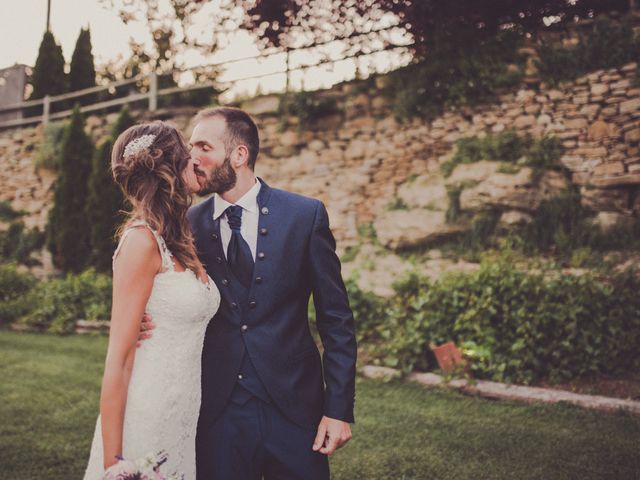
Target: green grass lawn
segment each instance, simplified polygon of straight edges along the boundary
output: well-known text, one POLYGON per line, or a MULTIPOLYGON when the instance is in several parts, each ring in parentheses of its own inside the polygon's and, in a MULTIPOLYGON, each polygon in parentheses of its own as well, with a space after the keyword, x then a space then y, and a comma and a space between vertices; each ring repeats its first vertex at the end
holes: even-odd
MULTIPOLYGON (((397 382, 388 384, 359 379, 354 439, 332 457, 333 479, 381 479, 640 479, 640 419, 626 414, 611 415, 591 412, 568 406, 528 406, 467 397, 456 393, 397 382)), ((103 337, 63 337, 7 332, 0 333, 0 480, 73 480, 82 478, 97 413, 100 382, 106 343, 103 337)))

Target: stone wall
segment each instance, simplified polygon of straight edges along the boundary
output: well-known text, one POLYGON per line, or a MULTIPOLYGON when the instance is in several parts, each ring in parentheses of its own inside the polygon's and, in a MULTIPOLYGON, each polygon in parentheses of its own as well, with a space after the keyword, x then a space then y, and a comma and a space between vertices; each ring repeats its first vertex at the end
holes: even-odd
MULTIPOLYGON (((509 174, 497 172, 492 158, 474 165, 459 166, 448 181, 439 175, 440 165, 452 156, 455 141, 463 137, 480 136, 510 129, 539 138, 546 135, 558 136, 566 150, 561 162, 571 171, 571 181, 581 187, 585 204, 599 212, 611 212, 627 216, 640 214, 640 88, 635 85, 638 65, 629 63, 619 68, 594 72, 557 88, 525 88, 502 95, 495 104, 449 111, 432 121, 416 119, 400 124, 392 117, 390 101, 378 93, 386 77, 378 77, 376 87, 366 90, 363 83, 347 83, 317 94, 333 97, 339 112, 316 118, 307 125, 290 125, 284 129, 278 110, 280 99, 276 96, 264 96, 246 102, 241 106, 254 115, 261 131, 262 147, 256 170, 271 185, 318 198, 326 203, 340 250, 362 242, 360 226, 373 223, 383 244, 393 249, 418 244, 440 234, 439 227, 454 233, 461 227, 447 225, 444 216, 448 203, 445 187, 456 179, 471 177, 475 182, 474 190, 463 192, 462 206, 471 210, 482 208, 484 202, 504 209, 506 223, 520 221, 540 199, 554 194, 565 186, 565 181, 552 173, 534 187, 528 168, 509 174), (411 213, 389 209, 389 205, 400 197, 411 213), (400 239, 405 234, 411 236, 424 229, 424 225, 431 226, 429 232, 418 238, 400 239)), ((43 134, 39 127, 0 132, 0 200, 9 200, 15 208, 27 210, 26 224, 43 228, 52 196, 52 173, 34 170, 34 155, 43 134)), ((172 119, 186 135, 190 135, 192 109, 155 112, 153 118, 172 119)), ((103 118, 92 116, 87 119, 87 128, 97 143, 115 117, 111 114, 103 118)))

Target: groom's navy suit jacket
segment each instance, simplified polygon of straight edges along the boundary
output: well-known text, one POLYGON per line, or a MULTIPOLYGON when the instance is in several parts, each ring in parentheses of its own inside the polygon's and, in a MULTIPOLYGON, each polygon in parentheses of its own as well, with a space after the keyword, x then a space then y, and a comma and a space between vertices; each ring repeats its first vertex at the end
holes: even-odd
POLYGON ((202 355, 202 403, 200 417, 201 426, 213 421, 220 415, 229 399, 237 379, 245 349, 271 399, 290 420, 304 427, 316 428, 322 415, 349 422, 354 422, 353 412, 355 392, 356 346, 353 315, 349 305, 326 209, 320 201, 271 188, 263 180, 257 199, 259 211, 258 233, 254 273, 248 299, 233 298, 232 290, 228 288, 230 275, 221 240, 219 220, 213 221, 214 196, 191 208, 188 215, 200 258, 221 292, 221 306, 208 326, 202 355), (313 294, 318 329, 323 345, 322 360, 310 332, 308 318, 309 294, 313 294))

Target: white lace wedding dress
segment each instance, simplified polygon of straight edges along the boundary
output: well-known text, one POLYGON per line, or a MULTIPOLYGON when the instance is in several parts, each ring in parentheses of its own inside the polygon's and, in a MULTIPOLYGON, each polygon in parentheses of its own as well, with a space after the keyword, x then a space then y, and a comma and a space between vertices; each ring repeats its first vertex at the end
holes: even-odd
MULTIPOLYGON (((209 276, 207 286, 190 270, 179 272, 175 270, 171 256, 162 237, 152 230, 160 249, 164 271, 156 275, 146 310, 152 317, 156 327, 151 338, 144 341, 136 351, 134 365, 129 384, 123 432, 123 455, 126 459, 137 460, 147 454, 165 450, 169 457, 161 470, 168 474, 176 472, 184 475, 184 480, 195 480, 195 436, 201 398, 201 356, 205 332, 208 323, 219 307, 220 293, 209 276)), ((98 416, 88 465, 84 476, 84 480, 100 480, 104 473, 101 422, 98 416)), ((144 221, 138 221, 123 233, 120 246, 131 229, 143 226, 148 226, 144 221)))

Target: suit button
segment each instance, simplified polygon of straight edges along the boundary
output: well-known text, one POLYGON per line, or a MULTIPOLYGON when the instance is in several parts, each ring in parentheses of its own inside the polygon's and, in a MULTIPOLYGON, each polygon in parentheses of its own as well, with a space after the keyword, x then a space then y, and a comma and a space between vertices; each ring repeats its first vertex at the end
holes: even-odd
POLYGON ((217 257, 216 258, 216 262, 219 264, 223 263, 222 262, 222 258, 219 256, 217 257))
POLYGON ((259 276, 255 278, 255 283, 259 284, 262 283, 263 279, 263 278, 259 276))
POLYGON ((254 309, 256 308, 257 304, 255 301, 250 301, 249 304, 249 308, 254 309))
POLYGON ((212 235, 212 239, 215 240, 219 239, 218 238, 218 234, 214 233, 212 235))
POLYGON ((231 306, 233 309, 237 309, 238 308, 238 304, 236 302, 232 302, 231 305, 231 306))
POLYGON ((221 282, 223 286, 227 286, 229 282, 228 281, 227 279, 222 279, 221 282))
POLYGON ((262 214, 266 215, 270 212, 269 211, 268 207, 262 207, 261 212, 262 214))
POLYGON ((247 330, 248 328, 248 326, 246 325, 242 325, 241 329, 243 332, 247 330))
POLYGON ((258 259, 263 260, 264 260, 265 256, 264 252, 259 252, 257 255, 258 259))
POLYGON ((268 229, 266 228, 261 228, 259 234, 265 236, 263 235, 267 235, 268 231, 268 229))
POLYGON ((242 374, 238 374, 238 379, 241 380, 243 379, 243 375, 242 374))

